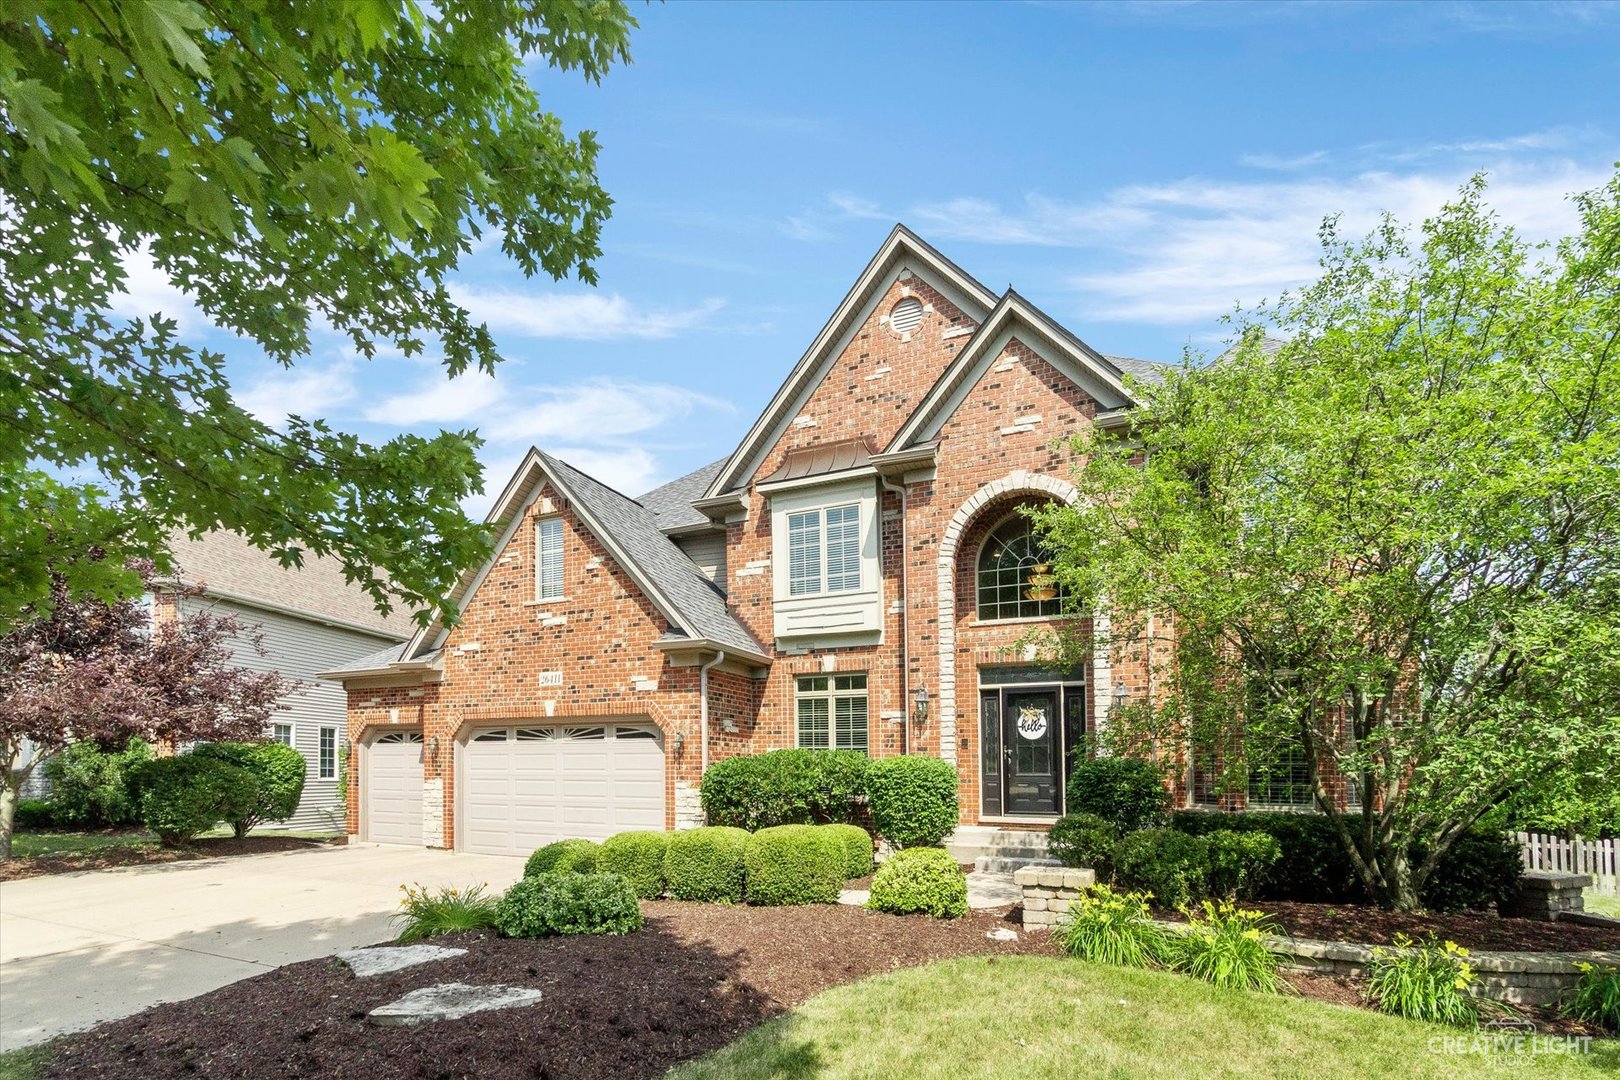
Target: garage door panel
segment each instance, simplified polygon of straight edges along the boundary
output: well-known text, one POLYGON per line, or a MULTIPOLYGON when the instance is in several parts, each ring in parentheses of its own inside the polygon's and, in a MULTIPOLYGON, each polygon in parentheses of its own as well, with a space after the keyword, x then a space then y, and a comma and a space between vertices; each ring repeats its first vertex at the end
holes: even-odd
POLYGON ((626 829, 663 829, 665 820, 664 755, 656 729, 648 725, 609 724, 596 726, 573 725, 542 728, 506 728, 477 733, 465 746, 463 767, 464 843, 469 850, 522 855, 554 840, 577 837, 599 840, 626 829))
POLYGON ((420 845, 422 841, 422 805, 423 775, 421 734, 416 732, 392 732, 381 736, 367 747, 365 796, 366 806, 367 839, 374 842, 420 845))

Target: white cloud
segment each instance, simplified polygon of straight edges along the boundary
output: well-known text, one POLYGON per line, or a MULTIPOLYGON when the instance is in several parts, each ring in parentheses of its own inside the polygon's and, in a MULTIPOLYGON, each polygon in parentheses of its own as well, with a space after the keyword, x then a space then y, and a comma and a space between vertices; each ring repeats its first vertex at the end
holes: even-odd
POLYGON ((277 369, 249 384, 234 396, 240 406, 267 424, 280 425, 290 413, 307 418, 327 418, 333 408, 351 401, 357 392, 355 364, 341 360, 323 368, 295 367, 289 370, 277 369))
POLYGON ((492 440, 522 440, 539 444, 611 442, 643 433, 686 419, 699 408, 729 411, 732 405, 681 387, 628 380, 596 379, 565 386, 525 388, 510 387, 499 408, 487 412, 480 420, 480 432, 492 440))
POLYGON ((430 378, 413 391, 388 397, 366 409, 363 415, 367 420, 407 427, 428 423, 446 423, 475 420, 502 396, 494 378, 480 372, 470 372, 455 378, 430 378))
POLYGON ((121 261, 126 275, 123 291, 112 295, 107 306, 113 314, 126 319, 149 319, 157 312, 176 322, 178 331, 182 335, 193 333, 207 326, 209 321, 185 293, 171 283, 167 274, 157 267, 146 245, 124 254, 121 261))
POLYGON ((633 497, 649 490, 664 478, 661 464, 650 451, 640 447, 603 448, 599 447, 562 447, 549 452, 580 471, 625 494, 633 497))
POLYGON ((711 298, 691 307, 666 309, 640 307, 621 295, 590 292, 562 293, 530 292, 497 287, 453 285, 448 288, 453 300, 468 310, 474 319, 488 324, 495 332, 505 331, 529 337, 594 340, 665 338, 702 325, 726 304, 723 299, 711 298))

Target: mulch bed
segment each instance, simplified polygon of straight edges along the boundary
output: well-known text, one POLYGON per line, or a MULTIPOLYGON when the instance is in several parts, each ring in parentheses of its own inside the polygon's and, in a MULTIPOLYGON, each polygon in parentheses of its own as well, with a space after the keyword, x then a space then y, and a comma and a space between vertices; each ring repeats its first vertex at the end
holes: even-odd
POLYGON ((348 839, 341 836, 326 840, 278 836, 251 836, 241 839, 231 837, 199 839, 188 849, 161 848, 155 839, 148 843, 115 845, 91 851, 11 858, 0 862, 0 882, 53 874, 194 860, 226 856, 253 855, 323 846, 344 845, 348 839))
MULTIPOLYGON (((1300 938, 1391 946, 1397 933, 1420 939, 1432 932, 1438 940, 1450 940, 1473 950, 1512 951, 1579 951, 1620 949, 1620 930, 1502 917, 1494 913, 1472 912, 1453 915, 1391 913, 1369 906, 1257 901, 1244 901, 1242 907, 1267 912, 1287 934, 1300 938)), ((1160 917, 1177 920, 1184 918, 1178 913, 1164 912, 1160 917)))
POLYGON ((339 962, 329 959, 293 964, 186 1002, 167 1004, 59 1042, 47 1076, 234 1077, 420 1076, 424 1077, 633 1078, 660 1076, 674 1064, 708 1052, 826 988, 882 972, 972 954, 1055 954, 1047 934, 1029 934, 1008 942, 990 940, 986 933, 1008 923, 1000 916, 976 914, 954 921, 889 916, 845 906, 761 909, 664 901, 646 903, 646 929, 629 936, 507 940, 469 933, 434 940, 470 949, 465 956, 366 980, 355 980, 339 962), (409 1028, 378 1028, 365 1021, 367 1011, 426 984, 453 981, 531 986, 544 992, 540 1005, 409 1028))

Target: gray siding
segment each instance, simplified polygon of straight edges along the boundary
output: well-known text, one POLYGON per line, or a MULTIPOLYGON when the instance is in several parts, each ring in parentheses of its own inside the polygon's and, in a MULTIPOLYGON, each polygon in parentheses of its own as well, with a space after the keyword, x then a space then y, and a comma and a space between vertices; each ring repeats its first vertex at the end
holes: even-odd
POLYGON ((696 534, 679 538, 676 542, 683 552, 696 564, 706 577, 724 586, 726 581, 726 560, 725 533, 716 531, 696 534))
POLYGON ((244 641, 233 659, 241 666, 256 671, 275 671, 299 684, 282 702, 288 707, 274 716, 271 723, 292 723, 294 745, 306 758, 306 782, 298 813, 280 825, 293 828, 343 830, 343 812, 338 800, 336 778, 320 779, 318 765, 320 728, 336 728, 335 748, 345 745, 347 724, 346 695, 341 686, 315 679, 316 672, 333 670, 389 644, 390 638, 327 625, 315 621, 203 596, 182 599, 182 614, 206 610, 218 615, 236 615, 248 630, 260 632, 267 655, 261 657, 244 641))

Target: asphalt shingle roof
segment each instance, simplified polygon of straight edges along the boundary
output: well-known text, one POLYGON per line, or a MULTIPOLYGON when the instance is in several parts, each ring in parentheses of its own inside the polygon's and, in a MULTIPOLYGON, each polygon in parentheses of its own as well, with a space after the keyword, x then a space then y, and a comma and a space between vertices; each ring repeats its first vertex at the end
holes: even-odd
POLYGON ((728 458, 722 458, 639 496, 636 501, 653 514, 660 529, 665 531, 709 524, 707 516, 696 510, 692 504, 703 495, 728 458))
POLYGON ((194 539, 177 530, 168 541, 179 576, 185 582, 201 584, 210 589, 346 622, 403 639, 410 637, 414 629, 409 613, 397 605, 386 617, 377 611, 369 594, 346 580, 338 560, 320 558, 306 551, 301 567, 284 567, 268 552, 255 548, 239 533, 217 530, 194 539))
POLYGON ((1152 382, 1162 382, 1166 370, 1178 365, 1174 363, 1115 355, 1104 354, 1106 359, 1123 373, 1152 382))
POLYGON ((647 577, 674 609, 672 631, 690 638, 706 638, 723 647, 728 646, 760 656, 769 653, 729 611, 723 592, 661 531, 657 516, 647 507, 553 457, 540 452, 548 472, 566 496, 618 546, 635 566, 647 577))

